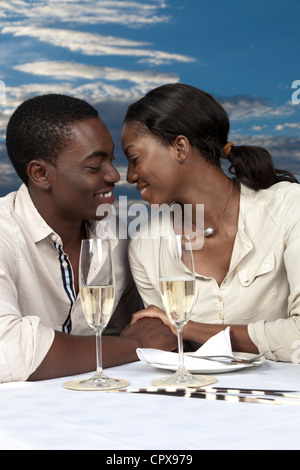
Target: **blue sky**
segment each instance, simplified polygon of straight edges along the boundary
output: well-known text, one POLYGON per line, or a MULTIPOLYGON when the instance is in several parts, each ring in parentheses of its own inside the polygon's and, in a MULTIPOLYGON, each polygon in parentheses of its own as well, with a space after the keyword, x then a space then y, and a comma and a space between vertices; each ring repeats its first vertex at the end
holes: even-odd
POLYGON ((95 105, 110 129, 116 145, 116 163, 122 175, 120 192, 128 191, 125 182, 125 161, 119 142, 122 120, 128 105, 154 87, 171 82, 188 83, 212 93, 223 105, 229 114, 231 122, 231 141, 241 144, 250 143, 266 147, 273 155, 276 165, 295 171, 300 171, 300 103, 292 101, 292 95, 300 98, 292 84, 298 80, 300 89, 300 0, 217 0, 209 2, 201 0, 110 0, 33 0, 0 0, 0 79, 5 85, 5 103, 0 93, 0 196, 20 185, 7 158, 5 147, 5 130, 7 121, 15 108, 25 99, 40 94, 58 92, 80 97, 95 105))

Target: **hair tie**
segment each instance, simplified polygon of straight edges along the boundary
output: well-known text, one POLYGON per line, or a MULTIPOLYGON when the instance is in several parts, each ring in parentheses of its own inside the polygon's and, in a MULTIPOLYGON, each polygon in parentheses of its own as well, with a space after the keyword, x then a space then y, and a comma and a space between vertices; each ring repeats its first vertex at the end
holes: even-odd
POLYGON ((227 159, 229 154, 230 154, 231 150, 234 145, 232 142, 228 142, 223 148, 224 154, 224 158, 227 159))

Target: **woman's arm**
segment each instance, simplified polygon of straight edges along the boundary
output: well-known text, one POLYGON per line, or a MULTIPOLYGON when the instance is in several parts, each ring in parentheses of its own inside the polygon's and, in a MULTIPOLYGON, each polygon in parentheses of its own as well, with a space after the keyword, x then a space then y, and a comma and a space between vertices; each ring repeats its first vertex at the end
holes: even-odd
POLYGON ((252 341, 248 333, 248 325, 229 325, 210 324, 198 323, 193 321, 189 321, 183 330, 183 336, 185 340, 191 341, 195 341, 203 344, 209 339, 221 331, 225 330, 229 326, 230 326, 230 336, 232 348, 233 351, 253 353, 258 353, 258 349, 252 341))
MULTIPOLYGON (((232 347, 234 351, 254 353, 259 353, 257 348, 250 338, 247 325, 228 325, 210 324, 198 323, 190 320, 183 329, 183 339, 187 341, 194 341, 203 344, 213 336, 230 326, 230 335, 232 347)), ((171 329, 172 333, 176 335, 177 331, 176 327, 170 322, 165 312, 154 305, 151 305, 145 309, 135 313, 132 318, 131 325, 135 324, 139 320, 146 317, 151 318, 158 318, 171 329)))

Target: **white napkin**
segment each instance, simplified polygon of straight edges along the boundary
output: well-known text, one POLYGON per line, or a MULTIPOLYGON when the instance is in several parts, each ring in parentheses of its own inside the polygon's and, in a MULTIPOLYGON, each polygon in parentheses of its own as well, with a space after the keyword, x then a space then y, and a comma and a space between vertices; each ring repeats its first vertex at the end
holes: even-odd
MULTIPOLYGON (((206 359, 201 359, 201 356, 232 355, 232 350, 230 338, 230 327, 228 327, 214 336, 213 336, 196 351, 188 355, 190 356, 185 355, 185 364, 187 368, 191 368, 199 366, 199 361, 203 362, 206 359)), ((174 366, 178 365, 178 353, 168 352, 156 349, 146 348, 138 348, 136 352, 140 360, 147 363, 170 365, 174 366)))
POLYGON ((208 356, 214 356, 218 355, 233 356, 232 348, 231 344, 230 335, 230 327, 228 327, 214 336, 213 336, 196 351, 192 353, 195 357, 208 356))

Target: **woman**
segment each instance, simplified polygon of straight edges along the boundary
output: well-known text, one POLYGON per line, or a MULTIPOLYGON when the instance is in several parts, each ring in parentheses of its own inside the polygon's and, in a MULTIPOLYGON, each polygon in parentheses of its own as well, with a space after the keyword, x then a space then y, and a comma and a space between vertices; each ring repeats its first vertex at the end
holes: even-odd
MULTIPOLYGON (((194 251, 197 297, 190 321, 183 329, 184 339, 202 344, 214 335, 229 325, 233 350, 254 353, 268 351, 267 357, 272 360, 293 361, 300 343, 300 268, 300 188, 295 177, 288 172, 274 168, 271 156, 265 149, 249 146, 235 146, 228 141, 229 121, 226 112, 212 96, 196 88, 182 84, 172 84, 160 87, 150 92, 143 98, 130 106, 125 117, 122 133, 122 145, 128 161, 128 181, 136 186, 141 193, 143 199, 151 204, 178 203, 184 208, 186 204, 192 205, 193 222, 196 226, 196 204, 204 204, 204 243, 202 248, 194 251), (225 158, 230 162, 229 172, 235 176, 231 179, 222 169, 221 161, 225 158)), ((131 240, 130 255, 132 272, 147 309, 136 314, 135 320, 145 316, 157 316, 172 328, 163 310, 158 288, 157 243, 154 239, 149 250, 149 240, 141 239, 131 240)))

